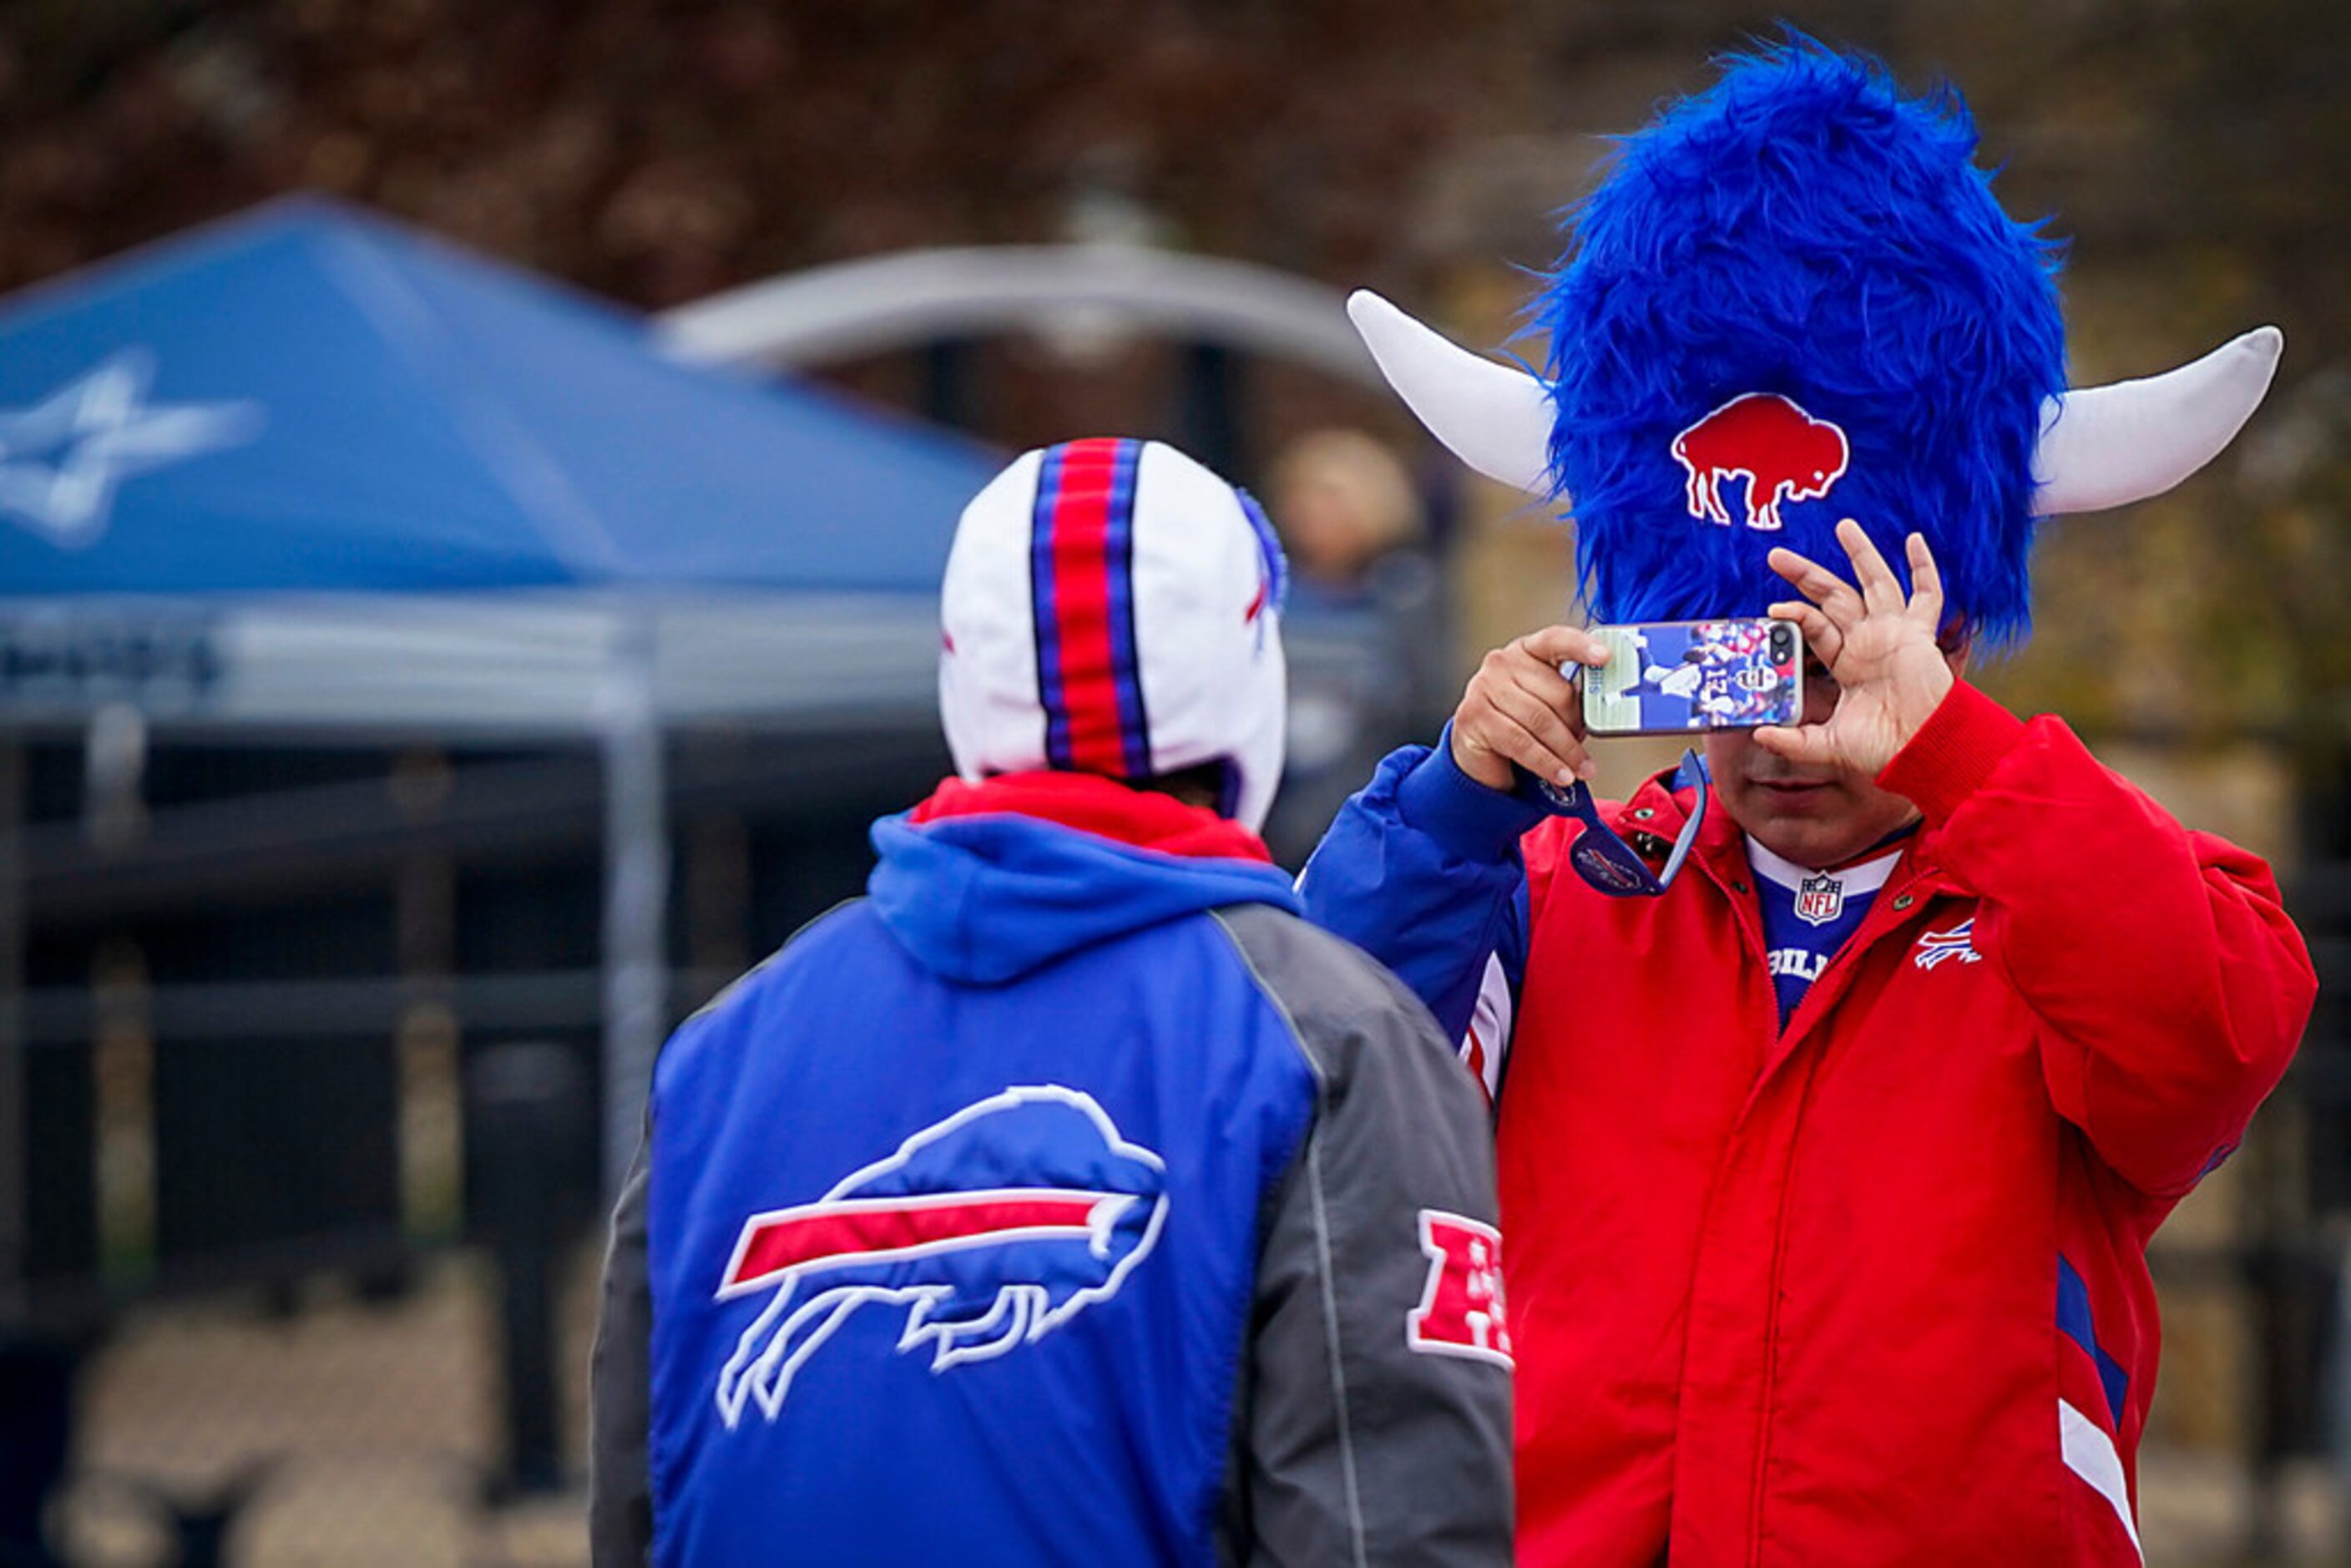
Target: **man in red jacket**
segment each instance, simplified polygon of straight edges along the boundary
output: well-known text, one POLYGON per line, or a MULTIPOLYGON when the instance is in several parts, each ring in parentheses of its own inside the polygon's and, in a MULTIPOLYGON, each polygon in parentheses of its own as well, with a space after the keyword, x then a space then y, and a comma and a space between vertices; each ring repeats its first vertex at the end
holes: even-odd
POLYGON ((1963 679, 1968 648, 2022 632, 2032 518, 2140 499, 2189 474, 2231 437, 2264 391, 2279 344, 2267 329, 2154 382, 2066 393, 2048 252, 1993 204, 1957 110, 1900 97, 1877 68, 1799 39, 1746 60, 1625 146, 1538 308, 1553 340, 1545 379, 1468 357, 1374 298, 1354 312, 1388 376, 1440 438, 1489 474, 1573 497, 1593 612, 1611 622, 1773 614, 1798 624, 1813 653, 1801 725, 1707 736, 1705 758, 1615 802, 1593 802, 1573 667, 1605 662, 1600 640, 1567 624, 1533 632, 1487 656, 1438 747, 1399 751, 1340 815, 1301 883, 1310 915, 1382 956, 1427 1001, 1496 1097, 1517 1387, 1520 1562, 1582 1565, 2137 1563, 2136 1451, 2152 1395, 2159 1332, 2144 1247, 2169 1209, 2231 1151, 2290 1059, 2315 994, 2309 960, 2259 859, 2179 824, 2049 717, 2022 723, 1963 679), (1758 400, 1779 403, 1763 438, 1726 458, 1722 415, 1758 400))

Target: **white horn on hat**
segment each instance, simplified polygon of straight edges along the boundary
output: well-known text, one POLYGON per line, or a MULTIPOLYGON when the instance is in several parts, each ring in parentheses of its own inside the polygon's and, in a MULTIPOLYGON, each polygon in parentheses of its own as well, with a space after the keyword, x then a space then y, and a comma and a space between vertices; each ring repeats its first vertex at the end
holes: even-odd
POLYGON ((1347 301, 1348 314, 1386 380, 1429 431, 1468 465, 1491 478, 1540 496, 1550 496, 1549 444, 1554 414, 1546 383, 1535 376, 1466 350, 1370 290, 1356 290, 1347 301))
MULTIPOLYGON (((2034 461, 2035 512, 2045 517, 2124 506, 2167 491, 2210 462, 2241 429, 2265 394, 2283 349, 2283 332, 2266 326, 2244 334, 2201 359, 2159 376, 2072 391, 2046 404, 2034 461)), ((1550 496, 1549 444, 1554 413, 1546 387, 1540 378, 1464 350, 1373 292, 1359 289, 1348 299, 1348 313, 1387 381, 1435 436, 1476 471, 1538 496, 1550 496)))
POLYGON ((2125 505, 2166 492, 2206 465, 2228 444, 2259 405, 2269 386, 2284 344, 2281 329, 2265 326, 2245 333, 2199 360, 2160 375, 2069 392, 2046 402, 2034 459, 2035 512, 2043 516, 2090 512, 2125 505))

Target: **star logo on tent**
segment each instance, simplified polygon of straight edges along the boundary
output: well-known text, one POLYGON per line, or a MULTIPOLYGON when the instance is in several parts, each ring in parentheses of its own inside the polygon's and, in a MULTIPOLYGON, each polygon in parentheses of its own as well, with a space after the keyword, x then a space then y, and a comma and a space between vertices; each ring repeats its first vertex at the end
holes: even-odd
POLYGON ((128 477, 200 455, 248 443, 257 437, 266 423, 264 409, 256 402, 156 403, 146 401, 154 371, 153 355, 144 349, 125 349, 29 407, 0 410, 0 510, 62 549, 84 549, 104 535, 117 488, 128 477))

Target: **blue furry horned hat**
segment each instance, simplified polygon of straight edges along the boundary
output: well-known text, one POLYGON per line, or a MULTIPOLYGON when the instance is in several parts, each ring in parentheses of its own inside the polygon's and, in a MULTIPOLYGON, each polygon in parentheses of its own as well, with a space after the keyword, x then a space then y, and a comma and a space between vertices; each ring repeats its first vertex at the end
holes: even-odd
POLYGON ((2001 211, 1973 157, 1978 136, 1955 91, 1906 99, 1880 65, 1793 35, 1785 42, 1724 60, 1716 84, 1624 141, 1602 185, 1570 215, 1567 253, 1531 309, 1552 342, 1543 379, 1465 353, 1374 296, 1358 293, 1349 308, 1388 378, 1433 432, 1484 473, 1573 504, 1583 581, 1593 616, 1607 622, 1761 613, 1790 590, 1765 564, 1774 545, 1839 564, 1834 523, 1857 517, 1901 570, 1900 537, 1915 528, 1928 537, 1961 628, 1993 643, 2020 638, 2030 620, 2028 559, 2037 517, 2116 506, 2168 489, 2225 446, 2265 392, 2283 340, 2266 327, 2159 379, 2068 392, 2053 244, 2001 211))

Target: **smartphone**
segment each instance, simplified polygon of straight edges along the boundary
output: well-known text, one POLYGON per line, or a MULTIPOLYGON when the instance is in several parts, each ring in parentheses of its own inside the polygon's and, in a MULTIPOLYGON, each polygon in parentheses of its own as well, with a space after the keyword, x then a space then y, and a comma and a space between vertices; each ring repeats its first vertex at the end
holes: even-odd
POLYGON ((1612 652, 1608 665, 1581 670, 1585 727, 1593 735, 1659 734, 1798 724, 1802 721, 1803 643, 1795 622, 1765 617, 1592 627, 1612 652))

